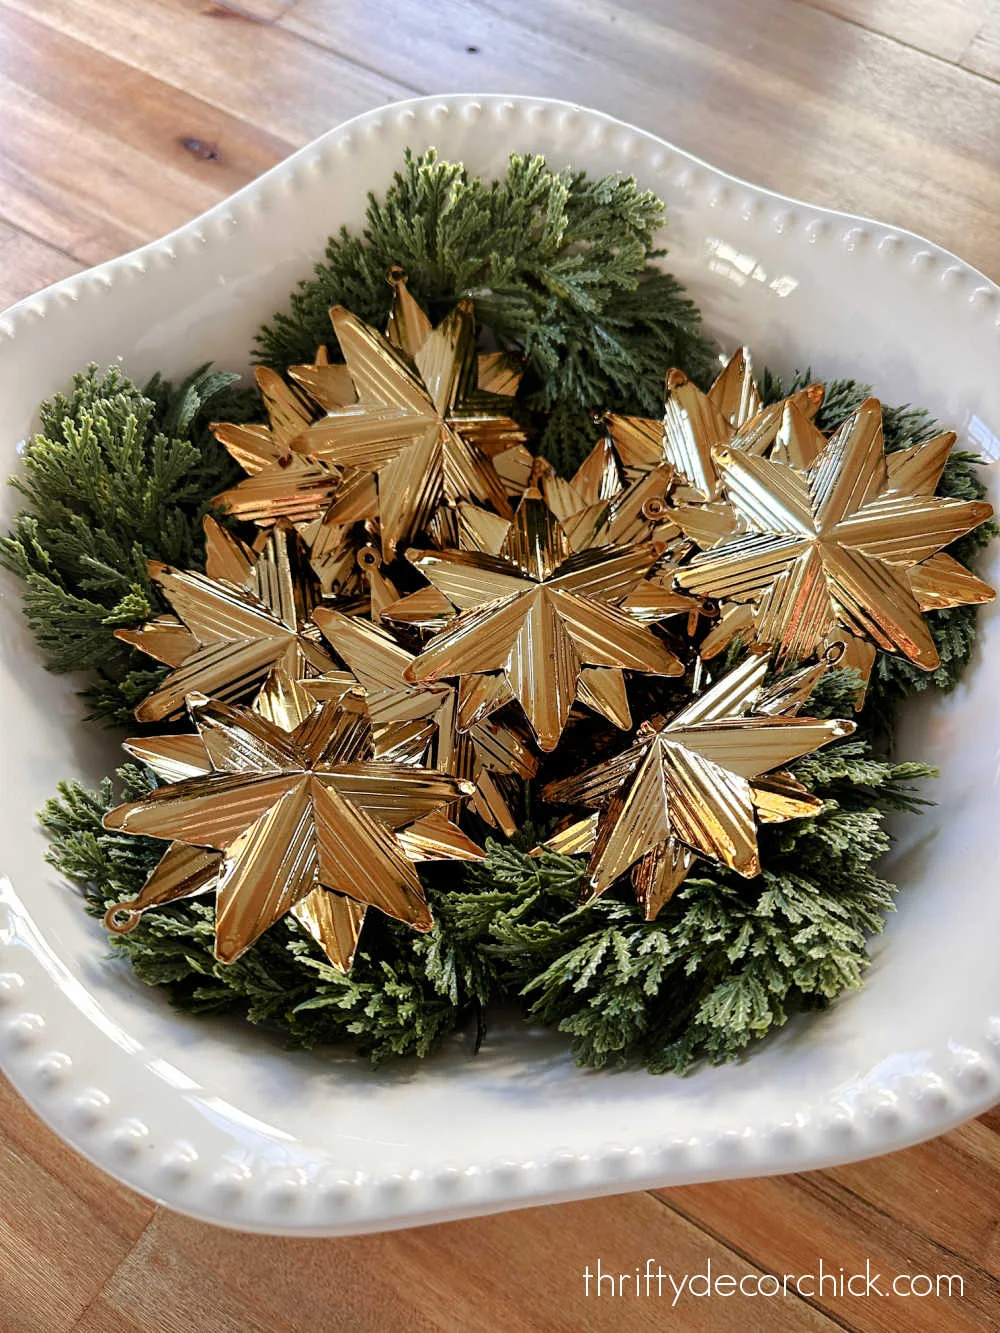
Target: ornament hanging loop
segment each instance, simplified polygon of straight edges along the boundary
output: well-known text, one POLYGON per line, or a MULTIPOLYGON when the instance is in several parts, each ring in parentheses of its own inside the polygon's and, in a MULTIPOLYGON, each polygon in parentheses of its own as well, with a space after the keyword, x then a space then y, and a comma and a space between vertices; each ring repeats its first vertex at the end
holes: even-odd
POLYGON ((130 932, 140 923, 142 912, 134 906, 134 900, 128 900, 114 905, 107 910, 104 917, 105 928, 116 934, 125 934, 130 932))
POLYGON ((829 645, 824 652, 823 658, 830 666, 834 666, 842 660, 847 651, 847 646, 845 642, 841 640, 837 640, 829 645))

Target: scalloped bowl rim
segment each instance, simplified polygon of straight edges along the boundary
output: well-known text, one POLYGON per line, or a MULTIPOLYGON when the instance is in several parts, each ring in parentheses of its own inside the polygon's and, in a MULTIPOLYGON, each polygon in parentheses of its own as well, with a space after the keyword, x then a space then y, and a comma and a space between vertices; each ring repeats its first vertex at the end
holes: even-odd
MULTIPOLYGON (((419 1138, 410 1145, 383 1144, 390 1169, 373 1169, 371 1144, 353 1161, 341 1138, 318 1146, 218 1099, 214 1122, 184 1069, 145 1078, 157 1060, 135 1061, 151 1049, 108 1014, 99 986, 116 987, 145 1014, 150 1003, 124 969, 95 955, 94 969, 82 975, 51 885, 33 914, 18 893, 33 876, 23 873, 0 880, 0 1063, 21 1094, 76 1149, 128 1186, 203 1220, 248 1230, 305 1235, 354 1233, 641 1187, 805 1169, 853 1160, 921 1141, 982 1111, 1000 1098, 1000 987, 923 1051, 918 1024, 914 1044, 830 1088, 822 1102, 796 1103, 797 1092, 754 1104, 756 1117, 712 1124, 709 1133, 650 1131, 649 1115, 670 1113, 688 1081, 648 1079, 648 1091, 625 1074, 567 1071, 560 1042, 500 1026, 499 1052, 483 1062, 502 1111, 505 1085, 539 1099, 538 1115, 511 1131, 497 1120, 501 1155, 455 1126, 445 1126, 446 1156, 429 1159, 419 1138), (567 1095, 579 1099, 587 1124, 562 1148, 550 1127, 567 1095), (181 1135, 166 1131, 150 1098, 151 1086, 173 1095, 181 1135), (597 1110, 604 1109, 615 1132, 609 1143, 597 1110)), ((214 251, 222 286, 239 287, 239 275, 224 273, 228 254, 274 209, 295 229, 293 195, 346 192, 349 223, 358 222, 357 188, 336 172, 346 159, 393 161, 397 143, 438 144, 444 157, 486 155, 494 165, 512 149, 559 155, 558 142, 573 146, 575 163, 595 172, 615 161, 663 194, 680 223, 676 270, 702 303, 711 332, 736 331, 733 297, 782 369, 789 370, 783 299, 824 274, 809 269, 809 245, 858 293, 880 280, 903 306, 917 285, 916 311, 958 322, 986 318, 997 354, 1000 288, 948 251, 908 231, 828 208, 815 207, 740 180, 640 129, 566 102, 537 98, 457 94, 408 100, 357 116, 311 143, 223 202, 165 237, 31 295, 0 316, 0 387, 9 368, 23 397, 36 404, 106 336, 100 303, 117 300, 121 319, 139 326, 121 281, 154 287, 160 270, 197 277, 214 251), (760 257, 788 252, 790 271, 771 281, 760 257), (51 367, 39 367, 39 324, 50 318, 51 367), (717 208, 720 237, 704 236, 704 220, 717 208), (485 123, 503 147, 468 137, 485 123), (754 239, 755 255, 735 244, 740 235, 754 239), (95 312, 87 330, 79 322, 86 306, 95 312), (807 255, 804 269, 793 271, 799 250, 807 255), (906 263, 905 281, 891 275, 906 263)), ((746 1061, 726 1068, 746 1083, 770 1061, 812 1070, 823 1055, 810 1047, 814 1015, 795 1022, 746 1061)), ((938 702, 912 711, 913 735, 941 748, 942 716, 970 755, 979 715, 961 692, 952 706, 938 702)), ((310 1058, 275 1053, 225 1025, 220 1038, 257 1055, 257 1064, 311 1078, 310 1058)), ((31 662, 33 650, 24 633, 13 646, 12 697, 0 696, 18 751, 17 710, 29 699, 17 668, 31 662)), ((423 1074, 407 1066, 402 1074, 383 1074, 382 1095, 417 1113, 423 1074)), ((146 372, 164 345, 137 335, 125 369, 146 372)), ((80 711, 65 680, 51 685, 51 710, 70 725, 80 711)), ((440 1057, 460 1096, 468 1097, 467 1054, 457 1048, 440 1057)), ((967 423, 1000 420, 1000 397, 984 392, 967 412, 967 423)), ((211 292, 199 290, 192 304, 222 329, 241 317, 216 310, 211 292)), ((838 328, 830 337, 834 369, 851 369, 850 337, 838 328)), ((955 414, 980 391, 970 369, 969 380, 940 401, 955 414)), ((974 671, 983 675, 988 641, 996 653, 996 617, 988 614, 974 671)), ((928 848, 904 834, 896 858, 918 867, 928 848)), ((971 776, 987 781, 994 752, 988 727, 986 754, 970 760, 971 776)), ((908 361, 887 352, 888 378, 907 388, 908 361)), ((190 1043, 189 1028, 156 997, 164 1022, 190 1043)), ((809 317, 798 296, 786 305, 790 329, 809 317)), ((199 342, 199 320, 180 311, 178 328, 199 342)), ((24 825, 6 825, 4 848, 19 850, 24 825)), ((695 1074, 732 1091, 732 1074, 695 1074)), ((874 978, 885 967, 886 951, 875 948, 874 978)), ((293 270, 278 260, 275 291, 293 270)), ((387 181, 373 172, 363 186, 378 191, 387 181)), ((40 865, 38 835, 24 862, 40 865)), ((438 1124, 447 1082, 431 1108, 438 1124)), ((14 595, 8 581, 3 600, 8 617, 14 595)), ((359 1094, 347 1063, 339 1075, 359 1094)), ((834 1015, 858 997, 852 994, 828 1011, 834 1015)), ((941 908, 923 905, 932 927, 941 908)), ((322 215, 328 233, 342 218, 322 215)))

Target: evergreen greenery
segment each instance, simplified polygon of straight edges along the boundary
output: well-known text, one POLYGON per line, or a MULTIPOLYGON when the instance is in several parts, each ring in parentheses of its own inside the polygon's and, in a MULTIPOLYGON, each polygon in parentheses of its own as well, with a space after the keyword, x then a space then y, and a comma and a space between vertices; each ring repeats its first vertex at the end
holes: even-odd
POLYGON ((290 307, 262 330, 257 342, 260 361, 278 368, 313 360, 318 345, 332 342, 329 308, 339 302, 370 323, 383 328, 392 298, 385 274, 397 264, 408 274, 410 290, 437 321, 463 296, 474 298, 477 316, 502 346, 516 348, 526 361, 523 407, 543 415, 537 448, 569 475, 593 438, 592 409, 659 414, 664 368, 679 364, 703 386, 717 370, 711 341, 702 333, 700 315, 675 278, 654 264, 666 252, 656 247, 656 232, 663 222, 663 203, 650 192, 641 192, 633 179, 613 176, 592 180, 582 172, 552 172, 541 157, 512 155, 503 179, 487 182, 469 175, 464 166, 439 160, 432 151, 419 158, 409 153, 381 202, 371 195, 362 234, 341 233, 329 241, 325 259, 291 297, 290 307))
MULTIPOLYGON (((475 1016, 480 1032, 491 1004, 518 1003, 530 1021, 555 1025, 570 1035, 576 1059, 597 1068, 639 1058, 653 1071, 685 1070, 693 1061, 729 1059, 803 1005, 817 1006, 862 981, 868 937, 879 930, 895 891, 872 867, 890 845, 882 823, 887 810, 916 808, 912 785, 932 770, 876 757, 869 742, 853 736, 797 763, 795 774, 827 803, 818 817, 762 829, 763 876, 751 881, 703 866, 651 924, 642 920, 627 891, 578 908, 585 861, 549 854, 533 859, 521 847, 491 843, 487 860, 462 872, 454 865, 424 876, 436 926, 422 937, 372 912, 352 971, 344 977, 329 965, 287 917, 232 966, 214 961, 212 901, 183 903, 146 915, 135 932, 112 939, 144 981, 169 987, 175 1004, 198 1012, 238 1011, 251 1021, 279 1027, 298 1045, 346 1039, 377 1062, 397 1054, 426 1054, 438 1039, 475 1016)), ((68 782, 40 815, 51 840, 51 863, 83 886, 88 909, 101 916, 111 902, 135 896, 162 852, 162 843, 103 830, 100 818, 120 800, 135 798, 155 782, 147 771, 128 765, 96 792, 68 782)), ((814 716, 836 716, 848 711, 856 680, 850 672, 834 672, 822 681, 809 707, 814 716)))
POLYGON ((40 408, 40 430, 22 451, 23 472, 11 480, 27 503, 0 544, 0 562, 25 580, 24 609, 51 671, 92 671, 95 677, 86 691, 94 715, 122 723, 131 721, 132 710, 163 674, 146 657, 113 637, 115 627, 135 625, 162 608, 146 574, 149 559, 191 567, 203 560, 201 521, 214 495, 241 474, 209 434, 208 423, 217 417, 245 420, 256 410, 254 396, 233 387, 240 376, 205 366, 174 388, 157 376, 141 391, 116 368, 101 372, 95 366, 76 376, 69 396, 58 395, 40 408))
MULTIPOLYGON (((923 765, 895 762, 884 753, 897 701, 918 688, 951 688, 967 662, 976 634, 973 608, 931 614, 943 666, 930 676, 881 654, 858 732, 796 763, 794 773, 826 803, 818 817, 761 828, 763 874, 751 881, 702 863, 652 924, 642 919, 626 886, 580 909, 583 860, 526 853, 536 838, 528 824, 512 845, 490 844, 485 863, 429 867, 422 872, 436 925, 423 937, 372 911, 351 974, 336 973, 293 921, 285 918, 231 967, 214 961, 212 899, 187 901, 147 914, 134 932, 110 940, 145 982, 167 988, 175 1004, 200 1012, 236 1011, 304 1046, 344 1039, 375 1060, 424 1053, 460 1026, 480 1040, 490 1008, 502 1002, 568 1034, 577 1060, 600 1068, 638 1060, 656 1073, 734 1057, 801 1007, 818 1007, 863 980, 867 939, 880 928, 896 891, 875 869, 888 844, 886 812, 918 808, 913 784, 931 774, 923 765)), ((382 203, 371 199, 364 233, 331 239, 325 261, 259 337, 260 358, 280 367, 310 359, 331 333, 326 309, 338 300, 375 324, 384 321, 391 293, 384 276, 392 263, 405 267, 414 293, 438 319, 462 294, 474 297, 478 317, 502 345, 524 351, 527 370, 520 408, 550 457, 567 472, 589 447, 593 406, 656 415, 664 367, 678 363, 703 385, 716 369, 696 312, 673 279, 652 265, 663 206, 629 181, 550 172, 540 159, 514 157, 502 182, 485 183, 431 155, 406 161, 382 203)), ((197 568, 202 558, 201 520, 212 496, 231 482, 235 469, 207 430, 209 419, 259 419, 255 395, 234 388, 231 375, 202 368, 175 388, 156 378, 142 391, 115 370, 77 376, 71 393, 42 406, 40 432, 26 447, 19 487, 26 504, 0 548, 0 560, 24 578, 26 613, 52 670, 89 670, 92 713, 122 722, 161 674, 112 635, 160 610, 145 571, 148 558, 197 568)), ((164 848, 162 843, 103 830, 102 814, 156 784, 150 771, 129 764, 94 791, 66 782, 41 813, 53 865, 80 886, 93 914, 137 893, 164 848)), ((926 413, 906 407, 885 410, 886 447, 896 449, 929 438, 937 428, 926 413)), ((848 716, 856 682, 851 673, 836 670, 821 681, 809 709, 818 716, 848 716)), ((868 392, 865 386, 838 380, 828 385, 818 424, 832 430, 868 392)), ((969 454, 950 458, 940 491, 965 498, 983 494, 969 454)), ((965 560, 996 533, 986 525, 951 548, 965 560)), ((766 401, 809 381, 806 373, 787 388, 765 375, 766 401)))

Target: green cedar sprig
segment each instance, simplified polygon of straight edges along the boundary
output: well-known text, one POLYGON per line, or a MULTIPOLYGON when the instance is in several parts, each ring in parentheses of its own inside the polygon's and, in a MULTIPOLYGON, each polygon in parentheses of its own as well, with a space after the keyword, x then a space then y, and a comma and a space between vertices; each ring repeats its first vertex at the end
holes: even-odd
MULTIPOLYGON (((464 873, 452 865, 426 875, 426 888, 438 924, 423 938, 373 912, 353 972, 345 978, 329 966, 291 920, 277 924, 236 964, 225 968, 213 959, 212 903, 182 903, 146 916, 134 934, 114 939, 144 981, 168 987, 175 1004, 198 1011, 234 1010, 281 1031, 299 1045, 345 1039, 376 1061, 402 1054, 425 1054, 448 1033, 473 1021, 480 1033, 487 1010, 497 1002, 519 1003, 530 1021, 557 1025, 569 1034, 577 1059, 600 1066, 638 1059, 654 1070, 682 1070, 694 1061, 730 1059, 801 1006, 821 1004, 859 982, 866 963, 865 940, 879 927, 895 891, 877 875, 874 864, 887 847, 883 813, 911 802, 908 786, 928 772, 920 765, 897 764, 874 752, 869 728, 798 763, 797 775, 827 803, 819 817, 762 830, 766 874, 750 883, 707 867, 685 885, 654 923, 643 922, 626 891, 612 893, 582 911, 576 907, 584 869, 580 859, 527 857, 523 847, 491 845, 487 862, 464 873)), ((82 885, 93 912, 139 891, 163 845, 102 830, 101 815, 112 805, 149 787, 150 773, 131 767, 121 770, 118 794, 109 780, 96 793, 68 783, 42 813, 55 866, 82 885)), ((113 378, 103 400, 90 377, 80 398, 87 412, 45 414, 55 445, 71 454, 86 447, 76 419, 93 415, 107 431, 133 435, 135 388, 113 378)), ((218 482, 210 464, 209 483, 179 494, 177 541, 195 559, 201 503, 218 482)), ((921 414, 887 413, 890 447, 901 447, 934 429, 921 414)), ((853 682, 842 672, 828 676, 811 708, 844 715, 853 682)), ((119 456, 123 491, 140 486, 149 459, 145 450, 121 451, 109 443, 104 453, 119 456)), ((141 541, 122 568, 141 569, 150 550, 141 541)), ((864 394, 858 386, 830 387, 849 404, 864 394)), ((964 462, 953 485, 965 486, 973 475, 964 462)), ((77 476, 83 458, 72 457, 66 475, 77 476)), ((112 530, 127 530, 128 517, 116 515, 112 530)), ((105 626, 106 650, 119 649, 105 626)))
POLYGON ((657 232, 663 223, 663 204, 653 193, 640 191, 633 178, 614 176, 592 179, 577 171, 552 172, 541 157, 512 154, 503 178, 487 182, 431 152, 418 157, 410 153, 381 201, 370 194, 364 229, 359 235, 343 230, 328 243, 325 259, 291 297, 289 308, 261 330, 256 347, 260 361, 280 369, 313 359, 318 345, 334 343, 328 310, 338 302, 373 325, 383 327, 392 297, 385 273, 398 263, 407 273, 411 290, 437 321, 463 296, 473 297, 478 318, 501 344, 523 352, 527 374, 520 400, 530 412, 545 414, 538 449, 569 475, 582 457, 595 430, 588 415, 595 408, 658 414, 665 367, 681 365, 703 385, 715 372, 712 343, 702 332, 700 314, 675 278, 654 263, 666 253, 657 247, 657 232))
POLYGON ((39 431, 22 451, 22 472, 11 481, 27 503, 0 544, 0 562, 25 580, 24 610, 50 671, 93 671, 94 679, 86 690, 93 715, 123 724, 162 675, 146 657, 112 637, 114 628, 139 623, 161 607, 146 573, 147 560, 155 559, 189 568, 203 562, 201 521, 215 492, 231 483, 240 472, 207 431, 214 417, 244 420, 255 412, 255 396, 233 387, 239 376, 201 367, 175 388, 157 376, 141 391, 115 367, 102 373, 94 366, 75 377, 70 395, 58 395, 41 406, 39 431))
MULTIPOLYGON (((346 1039, 375 1060, 426 1052, 463 1025, 481 1037, 489 1006, 518 1003, 529 1021, 556 1025, 570 1036, 577 1060, 597 1067, 639 1060, 652 1070, 685 1070, 694 1061, 731 1059, 802 1006, 818 1006, 860 982, 867 960, 865 944, 892 905, 894 889, 875 873, 886 846, 885 812, 920 804, 912 785, 930 774, 922 765, 895 763, 872 745, 902 696, 931 683, 948 689, 967 660, 975 635, 974 609, 931 614, 944 665, 930 677, 883 657, 857 734, 795 764, 797 776, 826 801, 820 816, 761 830, 766 872, 753 882, 703 866, 652 924, 643 921, 625 889, 582 909, 577 904, 585 870, 581 859, 529 855, 530 829, 512 846, 493 844, 480 867, 432 867, 424 877, 437 925, 423 938, 372 912, 352 974, 337 974, 291 920, 281 922, 230 968, 214 962, 212 902, 184 902, 146 916, 136 932, 113 940, 145 981, 167 987, 175 1003, 196 1011, 234 1010, 302 1045, 346 1039)), ((371 200, 365 234, 332 239, 325 262, 260 337, 261 358, 280 365, 308 359, 329 336, 327 307, 338 300, 378 324, 388 311, 387 267, 402 263, 418 296, 437 318, 460 296, 469 293, 501 344, 524 347, 528 369, 521 407, 559 467, 569 471, 589 445, 591 406, 657 413, 663 368, 676 362, 704 384, 714 367, 696 312, 670 278, 651 266, 662 206, 627 181, 551 173, 538 159, 513 158, 504 181, 487 185, 432 156, 407 160, 382 204, 371 200)), ((58 670, 88 666, 98 674, 90 695, 94 712, 123 718, 156 676, 111 636, 115 625, 139 621, 155 605, 144 571, 148 557, 197 566, 207 499, 231 480, 232 467, 206 430, 209 418, 247 419, 258 414, 251 395, 232 396, 229 378, 200 371, 176 391, 158 379, 141 392, 119 374, 90 372, 76 381, 72 395, 43 407, 41 434, 28 446, 22 488, 27 504, 0 556, 26 580, 28 613, 46 655, 58 670)), ((95 913, 139 891, 163 844, 104 831, 102 813, 155 783, 150 772, 129 765, 95 791, 65 783, 42 813, 53 865, 83 886, 86 904, 95 913)), ((902 407, 885 411, 887 447, 900 448, 935 433, 928 414, 902 407)), ((819 424, 829 430, 868 392, 844 380, 829 385, 819 424)), ((810 710, 845 715, 854 681, 838 671, 823 680, 810 710)), ((968 498, 983 493, 968 455, 957 455, 947 467, 941 492, 968 498)), ((964 559, 994 534, 984 527, 952 549, 964 559)), ((780 396, 781 386, 766 376, 767 399, 780 396)))

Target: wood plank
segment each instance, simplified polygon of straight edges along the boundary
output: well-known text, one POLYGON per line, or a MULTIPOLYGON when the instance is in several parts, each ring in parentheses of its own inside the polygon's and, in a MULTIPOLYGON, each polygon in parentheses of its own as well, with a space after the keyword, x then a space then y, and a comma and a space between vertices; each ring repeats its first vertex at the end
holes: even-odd
POLYGON ((0 113, 6 130, 0 152, 0 215, 86 263, 98 262, 164 233, 233 192, 288 154, 293 145, 97 51, 18 12, 0 9, 3 39, 0 43, 0 113))
POLYGON ((0 1122, 4 1144, 14 1154, 30 1158, 47 1176, 75 1195, 98 1227, 123 1240, 133 1240, 151 1219, 155 1208, 152 1202, 118 1184, 106 1174, 86 1161, 58 1135, 47 1127, 14 1090, 6 1079, 0 1074, 0 1122))
POLYGON ((814 202, 880 217, 929 235, 993 274, 1000 275, 1000 238, 994 221, 1000 210, 1000 104, 991 85, 958 68, 793 0, 757 0, 751 27, 743 0, 671 0, 540 0, 529 6, 435 0, 435 24, 407 0, 344 7, 336 0, 300 0, 278 25, 428 91, 465 90, 545 93, 592 105, 652 130, 737 175, 814 202))
POLYGON ((355 114, 407 94, 408 88, 390 77, 362 67, 332 51, 305 41, 278 25, 264 24, 207 0, 145 0, 140 4, 124 4, 116 0, 3 0, 3 7, 20 12, 228 113, 297 146, 355 114))
POLYGON ((982 27, 973 39, 962 60, 962 64, 969 70, 991 80, 1000 80, 1000 8, 991 3, 989 14, 982 27))
POLYGON ((727 1242, 756 1265, 776 1273, 817 1273, 820 1257, 827 1272, 864 1272, 868 1260, 889 1294, 863 1297, 836 1294, 829 1286, 810 1303, 861 1333, 964 1333, 995 1327, 1000 1304, 996 1241, 1000 1179, 960 1151, 950 1135, 904 1152, 821 1173, 660 1190, 655 1193, 669 1206, 727 1242), (920 1298, 893 1295, 887 1288, 896 1274, 958 1275, 964 1280, 964 1293, 920 1298))
MULTIPOLYGON (((190 1260, 213 1270, 204 1292, 223 1284, 241 1300, 256 1299, 261 1316, 285 1320, 299 1333, 330 1327, 350 1329, 354 1333, 464 1333, 475 1328, 516 1333, 594 1333, 669 1328, 703 1333, 746 1332, 748 1313, 744 1300, 681 1298, 672 1308, 673 1291, 665 1280, 663 1297, 637 1297, 627 1283, 622 1296, 611 1296, 607 1280, 600 1295, 585 1295, 585 1268, 632 1276, 651 1256, 672 1273, 703 1271, 709 1258, 714 1272, 744 1276, 755 1267, 646 1194, 633 1194, 346 1240, 308 1241, 269 1238, 222 1232, 161 1213, 143 1238, 144 1253, 191 1254, 190 1260)), ((800 1299, 768 1302, 768 1330, 833 1333, 836 1326, 800 1299)), ((186 1289, 206 1280, 185 1263, 176 1270, 177 1285, 186 1289)))
POLYGON ((298 0, 219 0, 218 7, 261 22, 274 22, 295 5, 298 0))
POLYGON ((803 0, 813 7, 951 62, 959 62, 987 18, 991 7, 991 0, 934 0, 933 4, 921 3, 917 0, 803 0))
POLYGON ((900 1231, 912 1227, 941 1249, 941 1253, 956 1256, 1000 1281, 1000 1140, 991 1130, 974 1124, 903 1152, 825 1171, 824 1180, 836 1188, 838 1196, 843 1190, 898 1224, 900 1231), (986 1156, 991 1157, 989 1172, 983 1170, 986 1156))
MULTIPOLYGON (((140 1326, 119 1311, 113 1308, 102 1296, 98 1296, 87 1308, 73 1327, 73 1333, 141 1333, 140 1326)), ((204 1324, 198 1332, 210 1333, 204 1324)), ((39 1333, 48 1333, 48 1330, 40 1330, 39 1333)))
POLYGON ((122 1189, 101 1172, 84 1161, 40 1123, 4 1080, 0 1080, 0 1122, 4 1126, 0 1147, 0 1325, 5 1333, 60 1333, 69 1330, 128 1252, 154 1212, 153 1205, 122 1189))
MULTIPOLYGON (((56 281, 68 276, 80 268, 80 264, 69 255, 20 230, 0 221, 0 310, 56 281)), ((3 173, 0 166, 0 180, 3 173)))
POLYGON ((991 1173, 1000 1170, 1000 1138, 995 1121, 990 1117, 996 1117, 997 1110, 959 1127, 952 1131, 946 1136, 947 1140, 957 1151, 970 1157, 991 1173))
MULTIPOLYGON (((980 1125, 1000 1136, 1000 1104, 998 1106, 985 1113, 972 1123, 980 1125)), ((962 1130, 959 1130, 954 1133, 960 1133, 962 1130)))
MULTIPOLYGON (((98 1310, 109 1313, 110 1328, 117 1326, 134 1333, 290 1333, 299 1326, 274 1310, 265 1310, 253 1291, 244 1297, 221 1275, 209 1268, 197 1256, 164 1243, 162 1223, 167 1214, 160 1212, 100 1292, 98 1310)), ((214 1247, 216 1239, 231 1234, 208 1227, 205 1242, 214 1247)), ((105 1333, 105 1327, 97 1323, 94 1333, 105 1333)), ((314 1325, 314 1329, 330 1326, 328 1322, 314 1325)))

